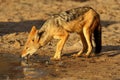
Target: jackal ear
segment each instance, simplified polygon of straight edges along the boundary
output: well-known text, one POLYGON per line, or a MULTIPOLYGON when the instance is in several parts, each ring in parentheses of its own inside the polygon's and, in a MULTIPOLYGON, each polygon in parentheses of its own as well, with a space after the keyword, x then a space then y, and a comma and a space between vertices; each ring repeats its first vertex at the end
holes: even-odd
POLYGON ((44 32, 44 31, 39 32, 37 29, 36 32, 34 39, 36 42, 39 42, 41 37, 44 32))
POLYGON ((34 39, 37 43, 38 41, 39 43, 40 37, 38 33, 38 31, 37 29, 34 37, 34 39))
POLYGON ((29 38, 30 36, 34 36, 34 34, 35 34, 37 30, 35 26, 33 26, 29 34, 29 38))
POLYGON ((37 31, 37 30, 35 26, 33 26, 30 32, 31 33, 33 33, 37 31))
POLYGON ((44 32, 45 31, 40 31, 39 30, 38 35, 41 37, 44 32))

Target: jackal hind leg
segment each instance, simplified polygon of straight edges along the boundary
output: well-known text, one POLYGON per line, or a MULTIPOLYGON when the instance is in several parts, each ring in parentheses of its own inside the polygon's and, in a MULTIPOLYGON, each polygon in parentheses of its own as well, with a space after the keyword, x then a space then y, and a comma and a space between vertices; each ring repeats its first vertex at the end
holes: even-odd
POLYGON ((66 32, 59 34, 60 35, 56 36, 58 40, 58 37, 60 39, 58 43, 57 42, 56 50, 55 54, 53 58, 50 59, 55 60, 60 60, 61 58, 61 53, 64 45, 68 37, 68 33, 65 31, 66 32))
MULTIPOLYGON (((84 28, 83 31, 85 37, 88 47, 87 51, 85 55, 85 57, 89 57, 91 53, 93 48, 92 41, 92 33, 90 29, 88 29, 89 27, 88 28, 84 28)), ((85 27, 87 27, 86 25, 85 27)))
POLYGON ((84 35, 82 31, 79 35, 80 35, 81 43, 83 47, 82 48, 78 53, 73 55, 73 56, 78 57, 82 56, 82 52, 83 54, 86 50, 88 46, 87 47, 87 43, 84 35))

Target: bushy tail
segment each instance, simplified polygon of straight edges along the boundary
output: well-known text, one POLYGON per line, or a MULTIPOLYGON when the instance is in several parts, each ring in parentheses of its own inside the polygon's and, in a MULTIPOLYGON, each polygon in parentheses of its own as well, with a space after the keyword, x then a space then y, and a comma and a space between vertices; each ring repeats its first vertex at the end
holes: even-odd
POLYGON ((102 33, 101 32, 101 24, 99 23, 94 31, 94 39, 96 47, 95 48, 95 52, 96 54, 100 53, 102 48, 101 49, 102 45, 101 47, 102 42, 101 37, 102 33))

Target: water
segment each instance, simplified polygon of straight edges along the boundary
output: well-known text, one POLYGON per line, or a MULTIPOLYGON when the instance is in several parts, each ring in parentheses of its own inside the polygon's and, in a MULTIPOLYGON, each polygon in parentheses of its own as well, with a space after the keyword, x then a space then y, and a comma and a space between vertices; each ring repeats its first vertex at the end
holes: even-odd
POLYGON ((24 80, 28 79, 32 79, 36 78, 35 79, 44 77, 48 75, 49 74, 49 70, 48 70, 42 67, 44 66, 39 63, 35 63, 31 62, 25 63, 27 62, 23 61, 19 58, 12 55, 13 56, 0 56, 0 80, 21 80, 25 79, 24 80))

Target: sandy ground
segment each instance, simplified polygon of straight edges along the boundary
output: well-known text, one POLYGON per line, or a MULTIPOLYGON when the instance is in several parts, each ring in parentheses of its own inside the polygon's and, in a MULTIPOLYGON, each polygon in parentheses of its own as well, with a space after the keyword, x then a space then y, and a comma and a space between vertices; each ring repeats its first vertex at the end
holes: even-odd
POLYGON ((120 64, 119 60, 120 56, 120 0, 0 0, 0 54, 0 80, 69 80, 120 80, 120 64), (39 29, 48 17, 53 14, 73 8, 75 8, 80 6, 84 6, 86 5, 90 6, 93 8, 100 14, 102 27, 102 51, 99 56, 86 59, 81 57, 79 58, 72 58, 69 54, 77 51, 81 49, 81 45, 77 43, 79 40, 79 36, 73 33, 69 38, 64 48, 63 53, 62 61, 50 61, 49 58, 54 55, 55 50, 56 40, 52 40, 51 43, 40 49, 36 52, 39 55, 35 55, 29 63, 29 65, 24 62, 20 60, 19 56, 22 49, 27 38, 28 33, 33 25, 37 26, 38 30, 39 29))

